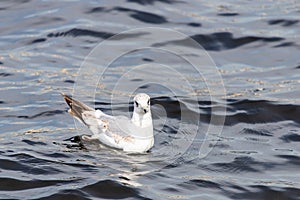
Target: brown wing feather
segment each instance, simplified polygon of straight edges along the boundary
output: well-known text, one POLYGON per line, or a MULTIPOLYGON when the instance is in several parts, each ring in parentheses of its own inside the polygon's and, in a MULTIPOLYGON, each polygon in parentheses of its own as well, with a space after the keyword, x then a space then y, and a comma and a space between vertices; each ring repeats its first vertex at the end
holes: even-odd
POLYGON ((82 121, 84 123, 85 123, 82 117, 82 113, 85 111, 94 111, 94 109, 77 100, 74 99, 67 95, 63 94, 61 95, 65 98, 64 99, 70 108, 68 111, 72 116, 76 117, 82 121))

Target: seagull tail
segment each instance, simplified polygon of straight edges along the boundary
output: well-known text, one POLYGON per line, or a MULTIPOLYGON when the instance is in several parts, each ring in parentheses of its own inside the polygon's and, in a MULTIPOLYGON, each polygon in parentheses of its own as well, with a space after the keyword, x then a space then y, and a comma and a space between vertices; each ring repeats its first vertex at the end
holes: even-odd
POLYGON ((85 124, 85 123, 82 117, 82 113, 86 111, 95 111, 94 109, 77 100, 74 99, 67 95, 63 94, 61 94, 64 98, 64 99, 70 108, 68 111, 68 113, 72 115, 74 117, 78 119, 85 124))

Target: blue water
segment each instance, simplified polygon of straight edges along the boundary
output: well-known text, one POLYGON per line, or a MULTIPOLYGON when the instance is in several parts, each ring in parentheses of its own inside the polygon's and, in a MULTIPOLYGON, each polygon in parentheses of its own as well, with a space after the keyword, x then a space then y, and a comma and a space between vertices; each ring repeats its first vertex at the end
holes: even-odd
POLYGON ((254 1, 180 1, 158 0, 96 1, 5 1, 0 2, 0 165, 0 199, 7 199, 160 199, 299 199, 300 193, 299 178, 300 105, 299 20, 299 4, 291 0, 258 2, 254 1), (107 148, 96 141, 84 142, 80 136, 92 134, 85 127, 72 119, 60 92, 72 95, 89 105, 111 114, 131 115, 133 93, 146 92, 151 96, 152 113, 154 122, 155 144, 151 151, 144 154, 133 155, 107 148))

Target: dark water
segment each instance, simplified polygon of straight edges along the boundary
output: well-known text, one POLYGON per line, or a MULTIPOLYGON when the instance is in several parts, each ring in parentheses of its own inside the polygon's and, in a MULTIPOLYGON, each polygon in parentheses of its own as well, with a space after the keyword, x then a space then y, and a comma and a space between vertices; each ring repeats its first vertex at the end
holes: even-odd
MULTIPOLYGON (((0 86, 0 199, 7 199, 141 199, 300 199, 300 146, 300 82, 299 37, 300 31, 299 2, 290 0, 276 1, 182 1, 160 0, 96 1, 20 1, 2 0, 0 4, 0 86), (148 92, 152 98, 152 107, 155 129, 155 147, 146 154, 132 155, 104 147, 95 141, 86 143, 79 138, 84 134, 91 134, 83 127, 73 121, 66 111, 67 107, 59 93, 76 94, 82 101, 110 113, 129 115, 132 108, 132 101, 128 106, 129 96, 134 92, 125 90, 136 86, 136 91, 148 92), (216 79, 215 74, 206 74, 202 77, 176 56, 164 53, 162 49, 168 45, 184 50, 182 54, 192 59, 197 49, 189 45, 188 38, 175 39, 161 35, 164 40, 159 42, 148 40, 156 49, 145 49, 129 52, 112 61, 97 84, 81 84, 85 76, 78 72, 85 59, 99 43, 123 31, 146 27, 167 28, 178 31, 195 40, 207 50, 222 77, 223 84, 216 79), (170 66, 186 78, 194 90, 189 90, 179 77, 168 77, 168 72, 156 67, 160 63, 170 66), (223 86, 227 93, 211 97, 211 86, 217 90, 223 86), (134 65, 147 64, 145 69, 141 68, 128 73, 134 65), (127 77, 126 82, 117 83, 120 77, 127 77), (143 84, 149 79, 156 81, 143 84), (211 126, 212 131, 206 135, 211 126)), ((138 45, 149 36, 148 29, 140 29, 133 33, 127 33, 113 39, 111 45, 138 45)), ((102 51, 95 65, 99 64, 97 70, 103 70, 102 62, 117 51, 102 51)), ((100 76, 90 70, 90 75, 100 76)))

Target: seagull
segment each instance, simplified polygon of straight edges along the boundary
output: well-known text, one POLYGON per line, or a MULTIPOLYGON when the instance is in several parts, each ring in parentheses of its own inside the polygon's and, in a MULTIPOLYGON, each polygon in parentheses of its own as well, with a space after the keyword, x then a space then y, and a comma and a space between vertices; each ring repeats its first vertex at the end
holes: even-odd
POLYGON ((63 94, 64 99, 70 108, 67 112, 70 114, 81 122, 86 125, 93 134, 92 136, 83 136, 83 140, 92 140, 96 139, 105 145, 113 148, 120 149, 126 152, 137 153, 142 153, 146 152, 154 146, 153 124, 150 107, 150 98, 147 94, 143 93, 138 93, 134 98, 134 108, 131 120, 125 116, 112 116, 106 114, 100 110, 96 110, 75 99, 74 99, 67 95, 63 94))

